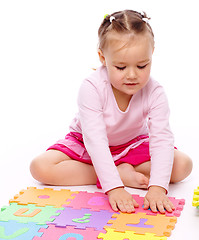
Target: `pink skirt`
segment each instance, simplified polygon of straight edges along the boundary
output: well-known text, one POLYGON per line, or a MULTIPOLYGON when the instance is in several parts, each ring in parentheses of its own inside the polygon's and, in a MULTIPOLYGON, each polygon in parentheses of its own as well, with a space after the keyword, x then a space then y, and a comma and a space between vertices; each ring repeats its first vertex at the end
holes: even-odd
MULTIPOLYGON (((116 166, 120 165, 122 163, 128 163, 134 166, 138 165, 145 162, 150 161, 149 146, 148 136, 145 135, 141 135, 132 140, 127 143, 121 145, 115 146, 109 146, 113 159, 118 159, 114 161, 116 166)), ((86 148, 85 148, 82 136, 80 133, 72 132, 70 132, 70 133, 66 135, 65 139, 60 140, 56 143, 48 148, 47 150, 57 150, 62 152, 68 156, 72 159, 85 163, 93 165, 90 157, 87 152, 86 148)), ((97 181, 97 185, 100 189, 101 187, 99 181, 97 181)))

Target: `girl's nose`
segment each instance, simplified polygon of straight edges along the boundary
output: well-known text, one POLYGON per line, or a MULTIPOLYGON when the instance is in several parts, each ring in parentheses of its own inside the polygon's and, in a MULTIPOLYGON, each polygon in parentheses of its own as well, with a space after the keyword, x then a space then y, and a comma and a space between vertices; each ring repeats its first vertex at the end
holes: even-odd
POLYGON ((136 70, 133 68, 129 69, 129 71, 127 73, 126 77, 128 80, 132 80, 136 78, 137 77, 136 70))

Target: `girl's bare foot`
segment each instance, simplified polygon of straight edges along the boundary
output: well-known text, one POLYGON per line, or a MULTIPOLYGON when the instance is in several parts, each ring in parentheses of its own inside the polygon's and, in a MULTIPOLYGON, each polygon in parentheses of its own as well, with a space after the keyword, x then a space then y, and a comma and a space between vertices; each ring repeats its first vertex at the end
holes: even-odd
POLYGON ((135 171, 134 167, 131 165, 127 163, 123 163, 118 166, 118 170, 121 178, 125 186, 130 187, 136 188, 147 189, 149 183, 149 179, 143 174, 135 171))

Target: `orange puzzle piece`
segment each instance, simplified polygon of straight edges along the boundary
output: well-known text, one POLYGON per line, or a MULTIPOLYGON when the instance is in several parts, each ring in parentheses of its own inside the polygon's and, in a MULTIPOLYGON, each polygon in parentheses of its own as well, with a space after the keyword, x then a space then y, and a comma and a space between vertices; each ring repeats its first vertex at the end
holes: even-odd
POLYGON ((14 196, 14 199, 12 199, 8 202, 14 202, 20 204, 18 205, 37 204, 35 205, 39 207, 52 206, 59 208, 63 206, 61 205, 66 205, 71 200, 75 198, 76 194, 80 193, 78 191, 74 192, 66 189, 56 190, 55 190, 51 188, 38 189, 35 187, 30 187, 26 189, 28 190, 21 190, 19 194, 14 196))
POLYGON ((111 228, 119 232, 132 231, 136 233, 137 234, 154 233, 155 235, 159 237, 164 236, 170 236, 171 234, 172 229, 174 229, 177 218, 175 217, 169 217, 160 214, 156 216, 150 215, 145 214, 147 213, 130 213, 132 214, 125 213, 121 213, 120 211, 120 214, 113 214, 112 218, 116 218, 115 219, 109 220, 108 223, 113 225, 109 226, 105 226, 104 228, 111 228))

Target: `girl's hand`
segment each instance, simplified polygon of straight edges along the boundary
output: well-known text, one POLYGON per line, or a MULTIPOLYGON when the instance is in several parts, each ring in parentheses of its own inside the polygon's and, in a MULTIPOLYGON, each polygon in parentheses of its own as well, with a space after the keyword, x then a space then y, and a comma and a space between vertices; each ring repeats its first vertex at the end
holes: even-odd
POLYGON ((157 212, 159 209, 160 213, 165 213, 165 210, 169 211, 167 212, 172 212, 175 208, 173 204, 169 199, 166 194, 166 190, 164 188, 157 186, 151 186, 149 189, 149 190, 145 197, 144 202, 144 209, 148 209, 150 207, 153 212, 157 212))
POLYGON ((111 206, 114 211, 119 211, 128 213, 135 212, 135 207, 139 207, 138 203, 134 200, 131 194, 126 191, 123 187, 119 187, 111 190, 107 192, 108 198, 109 196, 109 201, 111 206))

